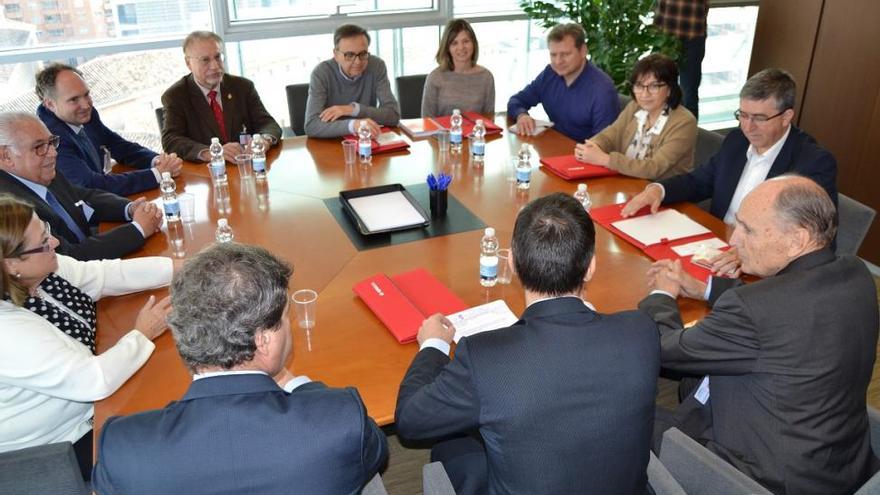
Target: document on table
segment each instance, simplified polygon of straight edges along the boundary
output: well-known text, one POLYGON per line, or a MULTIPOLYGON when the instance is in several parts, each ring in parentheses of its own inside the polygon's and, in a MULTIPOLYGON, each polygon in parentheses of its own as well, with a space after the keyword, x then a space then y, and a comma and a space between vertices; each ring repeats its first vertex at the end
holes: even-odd
POLYGON ((707 228, 695 222, 685 215, 673 209, 667 209, 657 213, 614 222, 611 224, 616 228, 645 246, 656 244, 664 240, 670 241, 687 237, 709 233, 707 228))
MULTIPOLYGON (((535 119, 535 125, 534 129, 530 135, 532 136, 536 136, 542 133, 546 130, 554 126, 553 122, 546 120, 535 119)), ((509 131, 518 134, 518 128, 516 123, 509 128, 509 131)))
POLYGON ((396 133, 392 132, 386 132, 379 134, 376 138, 376 142, 381 146, 401 141, 401 136, 396 133))
POLYGON ((697 241, 690 243, 672 247, 672 249, 678 256, 683 257, 691 256, 704 249, 714 249, 719 250, 728 246, 727 244, 719 238, 712 238, 697 241))
POLYGON ((498 300, 449 315, 447 318, 455 327, 456 331, 453 339, 457 343, 463 337, 487 331, 508 327, 519 320, 512 312, 503 300, 499 300, 498 300))
POLYGON ((348 202, 370 231, 380 231, 388 229, 420 224, 426 221, 400 190, 386 193, 349 199, 348 202))

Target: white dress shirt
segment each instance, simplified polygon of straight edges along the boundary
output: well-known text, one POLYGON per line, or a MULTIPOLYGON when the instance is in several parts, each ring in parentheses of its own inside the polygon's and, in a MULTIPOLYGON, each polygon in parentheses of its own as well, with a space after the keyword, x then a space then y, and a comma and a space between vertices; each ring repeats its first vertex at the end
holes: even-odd
MULTIPOLYGON (((268 376, 268 374, 259 370, 231 370, 227 371, 218 371, 201 373, 193 375, 193 381, 218 376, 240 375, 255 374, 260 374, 268 376)), ((282 388, 285 392, 290 393, 300 386, 313 381, 306 375, 295 376, 295 377, 287 382, 282 388)))
POLYGON ((732 225, 736 223, 736 215, 745 196, 766 179, 771 168, 790 132, 790 124, 784 135, 763 154, 759 154, 752 144, 747 151, 747 161, 742 173, 728 209, 723 219, 726 224, 732 225))

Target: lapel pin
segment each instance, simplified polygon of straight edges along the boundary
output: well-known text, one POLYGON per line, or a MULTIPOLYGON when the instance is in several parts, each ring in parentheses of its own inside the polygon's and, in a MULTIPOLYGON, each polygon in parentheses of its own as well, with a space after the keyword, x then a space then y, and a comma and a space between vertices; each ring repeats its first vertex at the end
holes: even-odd
POLYGON ((227 99, 230 100, 232 99, 232 94, 230 93, 227 94, 227 99))

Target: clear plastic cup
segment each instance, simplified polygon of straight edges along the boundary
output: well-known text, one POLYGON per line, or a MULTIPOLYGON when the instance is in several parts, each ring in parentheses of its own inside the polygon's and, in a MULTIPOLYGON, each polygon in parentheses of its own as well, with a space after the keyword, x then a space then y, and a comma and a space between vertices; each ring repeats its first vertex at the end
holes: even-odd
POLYGON ((295 292, 292 296, 298 326, 306 330, 312 329, 315 325, 316 310, 317 292, 309 289, 303 289, 295 292))
POLYGON ((238 166, 239 175, 241 179, 247 179, 253 177, 253 155, 245 153, 245 154, 236 155, 235 160, 238 166))
POLYGON ((352 165, 355 163, 357 156, 357 141, 351 139, 347 139, 342 142, 345 164, 348 165, 352 165))
POLYGON ((510 249, 504 248, 497 251, 498 260, 497 277, 496 281, 500 284, 510 284, 512 279, 513 272, 509 264, 510 254, 510 249))
POLYGON ((195 198, 193 194, 189 193, 181 193, 178 197, 180 208, 181 221, 189 223, 195 221, 195 198))
POLYGON ((438 144, 438 150, 442 153, 448 152, 450 148, 450 135, 449 131, 445 129, 441 129, 435 134, 435 138, 438 144))

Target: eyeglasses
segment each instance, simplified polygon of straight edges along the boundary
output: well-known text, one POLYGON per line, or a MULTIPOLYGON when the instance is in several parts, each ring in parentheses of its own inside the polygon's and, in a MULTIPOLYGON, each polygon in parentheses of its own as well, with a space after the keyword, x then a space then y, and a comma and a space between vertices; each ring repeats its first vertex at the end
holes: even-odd
POLYGON ((664 83, 660 83, 640 84, 637 83, 633 85, 633 92, 645 92, 649 94, 655 94, 659 92, 662 87, 666 86, 668 85, 664 83))
POLYGON ((363 62, 367 60, 370 55, 368 51, 363 51, 358 53, 350 52, 342 52, 336 48, 335 51, 342 54, 346 62, 353 62, 356 58, 363 62))
POLYGON ((39 142, 35 144, 32 148, 33 152, 38 156, 45 156, 48 152, 50 146, 55 149, 57 149, 59 145, 60 141, 60 136, 54 135, 45 141, 39 142))
POLYGON ((51 227, 48 222, 44 221, 44 231, 46 237, 45 241, 35 248, 18 252, 11 257, 19 258, 26 255, 48 252, 52 250, 51 243, 51 227))
POLYGON ((217 55, 211 56, 191 57, 187 57, 187 58, 195 60, 200 64, 204 66, 207 66, 211 64, 211 62, 216 62, 221 65, 222 65, 224 61, 224 57, 223 53, 218 53, 217 55))
POLYGON ((769 117, 761 114, 753 115, 737 110, 733 113, 736 120, 741 122, 746 121, 750 121, 756 124, 762 124, 768 121, 778 117, 784 114, 788 109, 785 109, 780 112, 776 114, 769 117))

